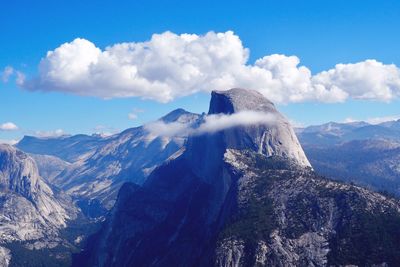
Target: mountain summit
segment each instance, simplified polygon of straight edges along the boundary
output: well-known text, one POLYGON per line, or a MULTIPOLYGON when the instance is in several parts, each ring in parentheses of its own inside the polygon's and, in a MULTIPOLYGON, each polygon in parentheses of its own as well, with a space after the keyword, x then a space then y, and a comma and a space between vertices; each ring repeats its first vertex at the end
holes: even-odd
POLYGON ((400 239, 400 206, 398 201, 358 187, 334 182, 319 176, 313 172, 287 120, 277 111, 272 103, 254 91, 233 89, 226 91, 212 93, 209 116, 203 118, 203 125, 209 123, 209 119, 217 119, 215 123, 230 126, 190 136, 184 148, 152 172, 142 187, 128 182, 122 186, 112 212, 100 231, 92 237, 87 247, 75 260, 75 266, 310 266, 343 266, 347 265, 370 266, 374 264, 394 265, 400 261, 399 245, 400 239), (261 123, 225 124, 233 118, 238 119, 237 114, 246 115, 274 114, 274 123, 261 123))
POLYGON ((230 114, 248 110, 258 111, 268 113, 278 113, 273 103, 267 99, 260 93, 256 91, 252 90, 248 90, 240 88, 234 88, 229 90, 223 91, 212 91, 210 105, 208 114, 220 114, 218 113, 230 114))
MULTIPOLYGON (((219 153, 211 150, 216 147, 223 147, 222 151, 224 154, 226 149, 249 149, 269 157, 280 157, 294 162, 294 163, 304 167, 311 167, 311 166, 288 120, 277 110, 272 102, 267 99, 257 91, 235 88, 225 91, 213 91, 211 97, 209 112, 208 116, 217 116, 223 114, 229 116, 242 114, 242 122, 236 127, 229 127, 220 132, 215 135, 206 135, 192 138, 189 142, 191 149, 199 153, 199 155, 206 153, 205 157, 210 159, 219 153), (248 123, 254 119, 253 117, 260 118, 260 123, 248 123), (262 118, 268 118, 269 123, 264 123, 262 118), (211 148, 204 148, 208 143, 211 148), (212 151, 212 155, 208 152, 212 151)), ((232 116, 232 119, 239 119, 232 116)))

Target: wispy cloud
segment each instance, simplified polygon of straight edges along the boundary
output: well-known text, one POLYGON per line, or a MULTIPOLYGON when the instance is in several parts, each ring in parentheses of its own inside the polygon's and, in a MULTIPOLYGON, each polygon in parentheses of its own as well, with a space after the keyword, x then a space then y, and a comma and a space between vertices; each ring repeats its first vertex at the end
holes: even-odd
POLYGON ((345 119, 344 122, 347 123, 358 122, 363 121, 373 125, 378 124, 385 122, 391 121, 395 121, 400 119, 400 115, 388 115, 390 116, 374 117, 368 118, 364 120, 360 120, 356 119, 350 117, 345 119))
POLYGON ((20 86, 23 86, 25 82, 26 77, 24 73, 20 71, 16 71, 15 74, 16 72, 16 84, 20 86))
POLYGON ((120 131, 119 129, 113 127, 102 125, 98 125, 93 129, 95 134, 98 134, 102 136, 110 136, 120 131))
POLYGON ((0 144, 3 144, 14 145, 19 142, 17 139, 0 139, 0 144))
POLYGON ((45 131, 35 131, 34 134, 35 136, 42 137, 58 137, 66 134, 63 129, 55 129, 57 130, 45 131))
POLYGON ((14 74, 14 68, 10 66, 6 66, 3 71, 2 70, 0 77, 1 75, 1 80, 5 83, 7 83, 8 82, 10 77, 14 74))
POLYGON ((178 122, 166 123, 162 121, 157 121, 144 126, 147 131, 154 135, 159 136, 173 137, 178 136, 198 135, 201 134, 213 133, 227 129, 240 126, 259 125, 271 125, 275 123, 277 118, 274 114, 251 111, 244 111, 232 114, 216 114, 205 116, 203 122, 198 127, 194 128, 189 124, 178 122))
POLYGON ((18 130, 18 126, 12 122, 5 122, 7 123, 0 124, 0 131, 13 131, 18 130))
POLYGON ((210 115, 206 117, 204 123, 201 124, 200 127, 195 130, 195 134, 211 133, 239 126, 260 125, 270 125, 276 122, 276 116, 271 113, 265 113, 253 111, 244 111, 236 113, 230 115, 222 114, 210 115))
POLYGON ((138 118, 138 114, 141 113, 145 112, 144 111, 144 110, 139 108, 135 108, 129 113, 128 114, 128 118, 131 120, 136 120, 138 118))

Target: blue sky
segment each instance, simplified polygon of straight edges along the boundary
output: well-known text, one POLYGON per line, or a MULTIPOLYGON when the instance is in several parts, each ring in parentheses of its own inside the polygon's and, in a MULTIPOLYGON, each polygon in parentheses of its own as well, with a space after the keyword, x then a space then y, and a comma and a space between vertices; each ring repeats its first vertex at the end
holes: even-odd
MULTIPOLYGON (((143 1, 74 1, 9 1, 2 3, 0 10, 1 40, 0 45, 0 69, 10 66, 30 77, 35 77, 40 60, 50 51, 79 37, 88 40, 101 49, 121 42, 143 42, 149 40, 153 34, 168 31, 178 34, 186 33, 203 35, 210 31, 220 32, 233 31, 240 39, 244 47, 250 50, 249 64, 264 56, 274 54, 295 55, 313 74, 333 68, 339 63, 353 63, 374 59, 385 64, 400 66, 399 32, 400 24, 400 1, 394 1, 250 1, 143 1)), ((21 138, 25 134, 50 134, 60 128, 66 133, 90 133, 98 131, 118 131, 153 120, 175 108, 181 107, 194 112, 207 112, 210 93, 203 92, 177 97, 171 102, 163 103, 138 97, 115 98, 106 100, 95 96, 82 96, 66 92, 32 91, 20 88, 14 81, 15 74, 5 83, 0 83, 0 123, 12 122, 20 128, 15 131, 0 131, 0 140, 21 138), (137 112, 137 119, 131 121, 127 114, 137 112)), ((347 118, 360 119, 400 115, 399 101, 396 96, 389 101, 348 99, 341 103, 322 103, 316 100, 278 104, 279 109, 293 121, 307 125, 331 121, 342 121, 347 118)))

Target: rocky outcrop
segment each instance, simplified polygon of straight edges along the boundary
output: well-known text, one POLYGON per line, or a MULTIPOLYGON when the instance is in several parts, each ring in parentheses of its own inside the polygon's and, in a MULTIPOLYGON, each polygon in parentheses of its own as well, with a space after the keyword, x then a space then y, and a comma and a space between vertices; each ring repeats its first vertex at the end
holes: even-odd
POLYGON ((76 266, 321 266, 392 264, 400 261, 399 246, 400 205, 398 201, 358 187, 331 181, 313 172, 290 126, 267 99, 255 92, 241 89, 235 89, 223 92, 213 92, 209 114, 234 114, 243 110, 252 109, 257 112, 276 113, 276 124, 237 125, 214 132, 190 136, 184 151, 154 170, 142 187, 129 183, 121 187, 116 204, 101 230, 93 236, 90 244, 75 262, 76 266))
POLYGON ((213 91, 209 110, 209 114, 231 114, 246 111, 251 111, 260 113, 272 117, 273 122, 266 124, 259 124, 248 127, 239 127, 235 129, 228 129, 224 134, 227 148, 245 149, 249 148, 268 156, 280 156, 294 161, 299 165, 306 167, 311 166, 288 120, 275 108, 274 104, 264 97, 263 95, 256 91, 235 88, 227 91, 213 91))
POLYGON ((396 252, 390 251, 389 247, 395 246, 399 239, 397 226, 400 222, 400 208, 399 201, 355 186, 338 183, 319 176, 310 170, 306 171, 293 166, 284 166, 285 163, 263 161, 259 155, 241 151, 227 151, 226 160, 232 167, 232 173, 240 173, 238 180, 242 188, 237 191, 241 200, 237 213, 245 214, 237 221, 232 222, 225 231, 235 238, 245 240, 244 252, 242 256, 250 265, 261 266, 311 266, 350 265, 367 266, 384 262, 395 263, 400 255, 396 252), (263 214, 251 214, 251 222, 246 222, 246 215, 255 206, 257 211, 263 211, 263 214), (263 221, 272 227, 264 228, 263 221), (381 239, 382 235, 391 237, 381 239))
POLYGON ((42 177, 51 184, 52 184, 55 178, 71 165, 72 164, 59 158, 55 156, 36 154, 29 154, 34 160, 38 168, 39 174, 42 177))
POLYGON ((11 254, 9 249, 2 247, 0 247, 0 267, 5 267, 9 266, 9 265, 11 258, 11 254))
MULTIPOLYGON (((61 241, 58 237, 60 229, 65 228, 68 220, 75 218, 77 212, 69 198, 61 193, 53 191, 39 175, 36 165, 33 159, 21 151, 13 147, 6 145, 0 145, 0 233, 2 245, 12 242, 22 242, 28 247, 40 248, 57 245, 61 241)), ((5 248, 1 250, 3 255, 10 255, 5 248)))

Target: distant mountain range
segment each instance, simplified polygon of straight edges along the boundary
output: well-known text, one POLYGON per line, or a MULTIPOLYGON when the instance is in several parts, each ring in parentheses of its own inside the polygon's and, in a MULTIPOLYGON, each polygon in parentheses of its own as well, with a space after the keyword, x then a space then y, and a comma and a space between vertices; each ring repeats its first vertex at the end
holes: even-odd
POLYGON ((46 138, 26 136, 15 147, 0 145, 0 236, 0 266, 265 266, 395 266, 400 260, 400 201, 392 196, 400 193, 400 120, 373 125, 364 122, 350 123, 331 123, 294 130, 286 118, 277 111, 274 104, 255 91, 240 89, 212 92, 208 114, 194 114, 181 109, 175 110, 156 121, 140 127, 132 128, 108 137, 81 135, 46 138), (382 195, 372 191, 386 191, 382 195))
MULTIPOLYGON (((97 216, 102 215, 113 206, 119 189, 127 181, 141 185, 154 168, 166 160, 183 146, 187 137, 186 133, 179 136, 160 136, 148 131, 145 126, 128 129, 118 134, 108 137, 79 135, 54 138, 40 138, 29 136, 24 138, 15 146, 31 154, 37 161, 41 173, 49 172, 50 166, 52 174, 48 174, 51 183, 65 191, 78 200, 82 209, 90 216, 97 216), (39 154, 50 155, 44 158, 39 154), (48 164, 50 160, 53 164, 48 164)), ((157 121, 167 124, 174 123, 191 127, 195 125, 201 116, 181 109, 176 109, 157 121)))
POLYGON ((341 123, 331 122, 316 126, 311 126, 304 128, 295 129, 301 141, 303 146, 316 146, 321 145, 325 146, 330 145, 341 144, 348 141, 357 140, 384 139, 396 141, 400 141, 400 120, 395 121, 391 121, 373 125, 365 122, 341 123))
POLYGON ((297 134, 304 149, 313 166, 317 172, 332 178, 354 183, 368 187, 377 191, 386 191, 391 194, 400 195, 400 120, 373 125, 364 122, 350 123, 329 123, 317 126, 312 126, 302 129, 297 129, 297 134))

